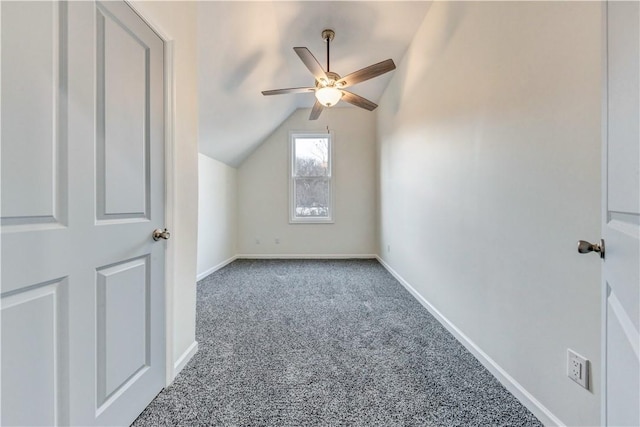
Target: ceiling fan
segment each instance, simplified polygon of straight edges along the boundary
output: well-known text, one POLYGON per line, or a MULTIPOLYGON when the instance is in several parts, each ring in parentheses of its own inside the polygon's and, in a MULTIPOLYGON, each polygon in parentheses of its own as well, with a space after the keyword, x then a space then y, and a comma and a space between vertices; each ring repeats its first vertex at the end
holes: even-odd
POLYGON ((324 107, 331 107, 337 104, 341 99, 356 106, 372 111, 377 107, 375 103, 351 92, 344 90, 346 88, 394 70, 396 66, 391 58, 354 72, 344 77, 340 77, 337 73, 330 71, 330 44, 336 33, 330 29, 325 29, 322 33, 323 40, 327 43, 327 65, 326 72, 310 51, 305 47, 293 47, 294 50, 315 78, 315 87, 300 87, 262 91, 263 96, 294 93, 315 93, 316 101, 311 111, 309 119, 314 120, 318 119, 324 107))

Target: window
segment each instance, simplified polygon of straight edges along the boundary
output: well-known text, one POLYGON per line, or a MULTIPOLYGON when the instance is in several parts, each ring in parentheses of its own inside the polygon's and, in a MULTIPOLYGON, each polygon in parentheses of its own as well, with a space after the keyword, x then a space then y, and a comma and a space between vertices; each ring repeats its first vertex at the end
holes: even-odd
POLYGON ((290 222, 315 223, 328 223, 333 222, 331 146, 332 134, 328 133, 292 133, 290 137, 290 151, 291 155, 290 170, 290 222))

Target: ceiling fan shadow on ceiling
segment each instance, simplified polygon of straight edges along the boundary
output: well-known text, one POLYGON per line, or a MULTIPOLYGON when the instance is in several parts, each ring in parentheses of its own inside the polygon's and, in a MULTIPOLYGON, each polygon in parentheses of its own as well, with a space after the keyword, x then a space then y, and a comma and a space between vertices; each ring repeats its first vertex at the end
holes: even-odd
POLYGON ((326 72, 307 47, 293 47, 294 50, 315 78, 315 87, 303 87, 261 91, 264 96, 295 93, 315 93, 316 101, 311 111, 309 120, 317 120, 323 109, 336 105, 339 101, 343 100, 356 106, 371 111, 376 108, 377 104, 358 95, 343 89, 394 70, 396 66, 391 58, 356 71, 341 78, 337 73, 330 71, 330 44, 336 33, 330 29, 325 29, 322 33, 323 40, 327 43, 327 67, 326 72))

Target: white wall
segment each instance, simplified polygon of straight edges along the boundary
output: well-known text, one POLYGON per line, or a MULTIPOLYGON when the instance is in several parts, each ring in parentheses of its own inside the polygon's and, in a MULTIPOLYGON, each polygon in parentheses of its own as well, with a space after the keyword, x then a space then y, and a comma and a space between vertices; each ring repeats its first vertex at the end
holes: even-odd
POLYGON ((238 252, 242 255, 279 256, 292 255, 318 255, 329 256, 370 255, 376 253, 375 115, 369 111, 353 108, 325 109, 318 121, 308 121, 309 109, 297 110, 249 157, 245 160, 238 170, 238 252), (334 224, 289 224, 288 207, 288 155, 289 131, 326 131, 327 126, 334 132, 333 147, 333 172, 335 199, 334 224), (280 244, 275 243, 276 238, 280 239, 280 244))
POLYGON ((196 3, 187 1, 142 1, 136 0, 131 3, 139 13, 164 35, 173 40, 174 49, 175 97, 175 117, 173 125, 175 137, 174 170, 175 179, 173 192, 174 200, 173 223, 169 245, 174 258, 173 271, 169 273, 167 280, 173 295, 169 302, 173 309, 168 314, 172 321, 173 334, 168 339, 172 341, 174 366, 180 368, 195 348, 195 299, 198 193, 197 122, 197 105, 196 3))
POLYGON ((599 302, 600 262, 596 256, 577 255, 577 239, 598 240, 600 235, 600 205, 601 5, 595 2, 434 2, 413 42, 381 100, 378 115, 380 202, 379 228, 382 259, 538 401, 551 412, 550 420, 575 425, 599 425, 600 391, 600 311, 599 302), (581 388, 566 377, 566 348, 571 348, 592 360, 593 375, 592 392, 581 388))
POLYGON ((236 254, 237 224, 237 203, 236 199, 237 187, 237 170, 205 155, 199 154, 198 168, 199 182, 197 272, 198 279, 202 279, 233 259, 236 254))

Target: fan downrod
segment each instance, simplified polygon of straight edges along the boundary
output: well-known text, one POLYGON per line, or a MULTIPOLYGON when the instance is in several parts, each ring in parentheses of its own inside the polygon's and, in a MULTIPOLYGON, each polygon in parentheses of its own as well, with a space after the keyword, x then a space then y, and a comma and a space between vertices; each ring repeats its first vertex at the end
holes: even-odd
POLYGON ((333 39, 335 35, 334 31, 330 29, 326 29, 322 31, 322 36, 323 40, 327 43, 327 72, 331 71, 330 70, 330 43, 333 39))

